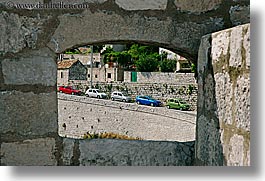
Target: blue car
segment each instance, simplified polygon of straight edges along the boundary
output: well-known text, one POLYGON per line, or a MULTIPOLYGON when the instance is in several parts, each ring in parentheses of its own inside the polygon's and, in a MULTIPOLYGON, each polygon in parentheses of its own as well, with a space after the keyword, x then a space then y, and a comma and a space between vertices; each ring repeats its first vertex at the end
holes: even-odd
POLYGON ((155 107, 156 106, 161 106, 162 103, 158 100, 156 100, 149 96, 137 96, 136 98, 136 102, 137 104, 148 105, 155 107))

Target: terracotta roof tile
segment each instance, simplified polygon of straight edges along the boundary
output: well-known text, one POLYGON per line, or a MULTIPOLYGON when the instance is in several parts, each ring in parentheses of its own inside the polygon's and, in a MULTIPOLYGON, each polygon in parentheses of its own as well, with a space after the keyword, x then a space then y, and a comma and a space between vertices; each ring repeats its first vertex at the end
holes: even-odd
POLYGON ((78 61, 79 60, 63 60, 59 62, 58 63, 58 69, 69 69, 72 65, 78 61))

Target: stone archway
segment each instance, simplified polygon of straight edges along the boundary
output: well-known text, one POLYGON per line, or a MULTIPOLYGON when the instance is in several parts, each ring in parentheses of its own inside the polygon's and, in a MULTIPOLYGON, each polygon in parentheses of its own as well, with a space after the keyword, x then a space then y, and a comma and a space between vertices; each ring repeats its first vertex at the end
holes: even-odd
MULTIPOLYGON (((144 143, 132 142, 128 144, 124 142, 91 141, 88 145, 85 141, 69 140, 58 137, 57 124, 56 77, 56 65, 55 60, 56 54, 74 46, 111 41, 115 42, 126 41, 133 41, 145 43, 150 42, 155 45, 160 45, 192 60, 196 63, 201 37, 206 34, 214 32, 249 22, 249 1, 208 0, 199 2, 195 0, 161 0, 145 1, 109 0, 85 0, 89 8, 81 10, 76 9, 68 10, 13 9, 4 5, 0 7, 0 25, 1 29, 0 36, 0 103, 1 126, 0 130, 1 138, 1 165, 91 165, 95 164, 116 165, 192 165, 194 161, 194 143, 179 143, 173 144, 148 142, 144 143), (97 150, 102 151, 105 156, 98 159, 103 162, 97 162, 94 156, 83 154, 91 148, 96 148, 89 151, 97 154, 97 150), (100 148, 112 148, 109 153, 100 148), (142 153, 149 153, 143 160, 142 153), (142 150, 134 149, 137 144, 142 150), (134 148, 130 155, 127 151, 134 148), (138 157, 131 158, 136 152, 138 157), (111 155, 119 155, 119 157, 111 157, 111 155), (121 147, 125 149, 114 150, 121 147), (180 150, 186 150, 179 154, 180 150), (16 154, 14 150, 21 154, 16 154), (179 157, 174 156, 178 153, 179 157)), ((205 161, 205 166, 213 163, 205 161)))

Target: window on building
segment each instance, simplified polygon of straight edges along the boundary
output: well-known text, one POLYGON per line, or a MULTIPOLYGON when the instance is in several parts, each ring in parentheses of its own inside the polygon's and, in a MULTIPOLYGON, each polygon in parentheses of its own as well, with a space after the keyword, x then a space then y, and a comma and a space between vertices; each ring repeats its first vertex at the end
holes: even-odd
POLYGON ((108 73, 108 78, 111 78, 111 73, 108 73))
POLYGON ((96 73, 95 78, 98 78, 98 75, 96 73))
POLYGON ((61 78, 63 78, 63 72, 61 72, 61 78))
POLYGON ((90 74, 88 74, 88 78, 90 78, 90 74))

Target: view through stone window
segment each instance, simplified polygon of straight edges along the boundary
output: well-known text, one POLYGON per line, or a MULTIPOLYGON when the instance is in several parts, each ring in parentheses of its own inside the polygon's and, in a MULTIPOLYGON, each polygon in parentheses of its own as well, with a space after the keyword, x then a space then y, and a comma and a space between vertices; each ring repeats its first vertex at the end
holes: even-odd
POLYGON ((67 76, 57 76, 59 135, 63 137, 82 139, 92 139, 107 138, 118 139, 141 140, 178 141, 183 142, 195 140, 196 111, 197 99, 197 86, 194 71, 194 66, 191 61, 169 50, 159 47, 132 43, 130 44, 115 44, 89 45, 67 50, 60 55, 57 61, 58 69, 58 75, 63 74, 67 76), (91 60, 93 58, 92 67, 91 60))

